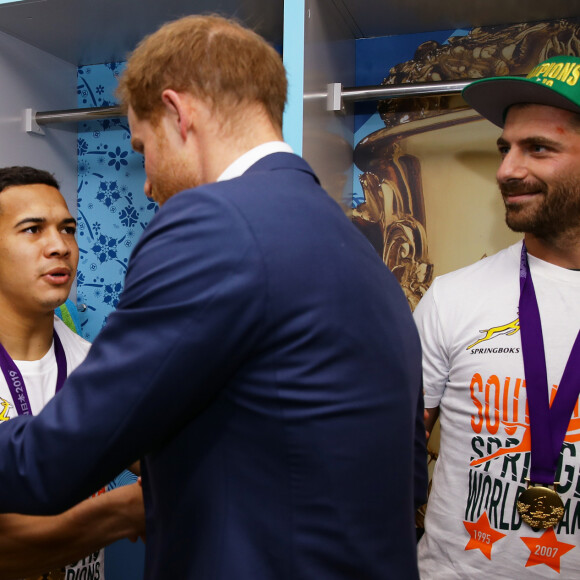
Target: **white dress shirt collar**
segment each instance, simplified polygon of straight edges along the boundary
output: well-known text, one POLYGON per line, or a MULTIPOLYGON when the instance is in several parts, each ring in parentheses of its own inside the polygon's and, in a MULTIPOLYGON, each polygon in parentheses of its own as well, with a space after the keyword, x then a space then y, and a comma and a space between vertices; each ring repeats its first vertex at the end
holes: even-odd
POLYGON ((241 176, 246 170, 262 158, 274 153, 282 152, 293 153, 292 148, 286 143, 282 141, 270 141, 262 144, 246 152, 227 167, 217 179, 218 182, 241 176))

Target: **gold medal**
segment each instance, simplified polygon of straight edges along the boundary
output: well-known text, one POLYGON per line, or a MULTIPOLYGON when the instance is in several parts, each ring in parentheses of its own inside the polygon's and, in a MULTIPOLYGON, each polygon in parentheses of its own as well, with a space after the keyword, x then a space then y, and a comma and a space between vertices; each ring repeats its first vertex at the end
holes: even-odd
POLYGON ((564 514, 564 507, 561 498, 555 490, 545 486, 536 484, 529 484, 531 485, 518 496, 516 506, 518 511, 523 521, 531 527, 535 529, 542 528, 546 529, 555 526, 562 518, 564 514))

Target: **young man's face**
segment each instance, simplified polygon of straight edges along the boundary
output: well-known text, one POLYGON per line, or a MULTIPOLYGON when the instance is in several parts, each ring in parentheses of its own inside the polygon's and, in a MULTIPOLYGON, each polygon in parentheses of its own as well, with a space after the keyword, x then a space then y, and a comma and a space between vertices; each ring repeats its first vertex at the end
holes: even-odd
POLYGON ((12 311, 16 315, 24 316, 50 312, 65 302, 69 294, 76 272, 79 254, 75 237, 77 221, 71 216, 64 199, 56 188, 42 184, 8 187, 0 193, 0 307, 6 312, 12 311))
POLYGON ((578 230, 580 223, 580 129, 572 123, 573 114, 562 109, 541 105, 515 105, 509 109, 502 136, 497 142, 502 159, 497 178, 506 208, 506 222, 511 229, 521 232, 530 233, 540 238, 551 238, 567 231, 578 230))

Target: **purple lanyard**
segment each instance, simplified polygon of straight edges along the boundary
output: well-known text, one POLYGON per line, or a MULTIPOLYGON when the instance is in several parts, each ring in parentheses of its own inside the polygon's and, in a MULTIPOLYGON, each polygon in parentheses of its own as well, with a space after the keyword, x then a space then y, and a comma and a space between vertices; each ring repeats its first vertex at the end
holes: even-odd
POLYGON ((553 485, 560 454, 569 423, 580 392, 580 331, 573 346, 555 397, 550 407, 543 338, 539 311, 527 257, 525 241, 522 246, 520 269, 520 286, 519 317, 531 436, 531 459, 530 482, 553 485))
MULTIPOLYGON (((14 403, 17 411, 18 415, 32 415, 28 396, 22 375, 20 371, 4 347, 0 343, 0 366, 6 380, 14 403)), ((56 393, 62 388, 67 375, 67 369, 66 356, 60 340, 55 330, 53 337, 54 339, 54 348, 57 365, 57 376, 56 393)))

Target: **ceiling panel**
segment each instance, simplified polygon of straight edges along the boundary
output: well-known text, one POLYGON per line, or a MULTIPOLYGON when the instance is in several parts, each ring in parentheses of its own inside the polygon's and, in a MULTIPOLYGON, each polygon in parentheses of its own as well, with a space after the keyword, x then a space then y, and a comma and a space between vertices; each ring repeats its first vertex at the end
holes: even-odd
POLYGON ((510 24, 548 20, 580 16, 580 3, 576 0, 384 0, 331 0, 343 14, 357 38, 366 38, 423 32, 503 24, 510 24))
POLYGON ((188 14, 216 12, 229 17, 235 17, 251 27, 273 43, 281 46, 283 33, 283 0, 31 0, 25 2, 0 6, 0 30, 20 39, 73 64, 83 65, 125 60, 127 55, 144 36, 154 31, 163 23, 188 14))
MULTIPOLYGON (((27 0, 16 4, 0 5, 0 30, 74 64, 82 65, 124 60, 142 37, 158 28, 160 24, 187 14, 215 12, 238 18, 278 46, 282 46, 284 0, 27 0)), ((356 39, 497 24, 506 24, 580 16, 579 0, 307 0, 307 4, 313 2, 335 6, 344 18, 356 39)))

